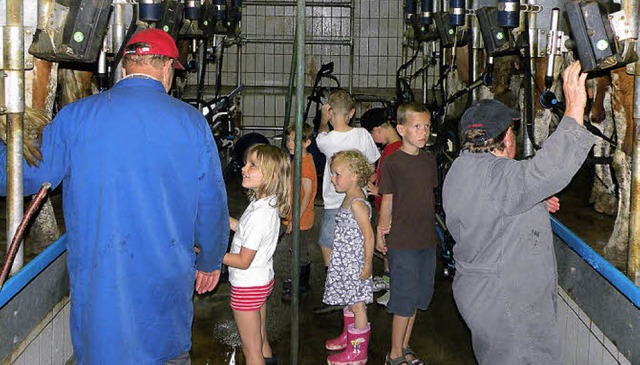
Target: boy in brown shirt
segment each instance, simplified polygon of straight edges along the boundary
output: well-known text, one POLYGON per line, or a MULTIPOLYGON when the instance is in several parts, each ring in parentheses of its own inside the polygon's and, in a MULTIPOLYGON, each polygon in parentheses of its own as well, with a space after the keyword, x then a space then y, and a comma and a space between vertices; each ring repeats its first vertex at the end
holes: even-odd
POLYGON ((434 189, 437 185, 436 159, 433 154, 422 150, 430 134, 431 121, 429 112, 422 104, 408 103, 400 106, 397 113, 398 132, 402 137, 403 143, 400 149, 387 157, 382 167, 379 189, 382 199, 377 230, 376 249, 387 255, 390 267, 390 298, 387 309, 393 316, 391 350, 385 361, 385 365, 408 364, 423 364, 411 350, 409 343, 417 309, 426 310, 432 298, 435 275, 436 259, 435 204, 434 189))

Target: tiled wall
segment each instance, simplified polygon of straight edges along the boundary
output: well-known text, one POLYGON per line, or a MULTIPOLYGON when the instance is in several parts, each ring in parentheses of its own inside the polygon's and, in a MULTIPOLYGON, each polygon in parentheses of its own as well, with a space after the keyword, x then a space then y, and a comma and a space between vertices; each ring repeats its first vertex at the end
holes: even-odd
POLYGON ((615 346, 589 318, 567 294, 561 287, 558 287, 559 294, 558 307, 558 323, 563 341, 564 363, 568 365, 602 365, 617 364, 626 365, 630 363, 618 350, 615 346))
MULTIPOLYGON (((320 0, 307 3, 306 12, 305 84, 311 88, 317 71, 323 63, 334 62, 334 73, 343 88, 350 88, 355 93, 366 93, 370 91, 389 97, 394 95, 396 69, 403 63, 403 34, 404 28, 402 2, 394 0, 361 0, 357 1, 320 0)), ((244 0, 243 7, 241 61, 240 74, 244 88, 241 101, 242 120, 243 126, 283 126, 285 102, 294 44, 296 8, 295 1, 282 1, 244 0)), ((235 86, 237 82, 237 47, 226 48, 221 82, 225 86, 235 86)), ((210 67, 206 83, 210 86, 215 83, 215 67, 210 67)), ((413 72, 423 64, 420 60, 407 72, 413 72)), ((420 80, 416 80, 415 88, 420 88, 420 80)), ((324 85, 335 86, 330 80, 324 85)), ((296 113, 293 105, 292 120, 296 113)), ((268 136, 274 133, 264 132, 268 136)), ((414 52, 409 50, 409 56, 414 52)))
POLYGON ((38 365, 42 364, 63 365, 71 358, 73 353, 69 329, 70 309, 70 302, 68 296, 65 299, 55 306, 47 315, 40 325, 36 327, 26 339, 22 343, 17 346, 15 351, 9 360, 9 364, 16 365, 38 365))

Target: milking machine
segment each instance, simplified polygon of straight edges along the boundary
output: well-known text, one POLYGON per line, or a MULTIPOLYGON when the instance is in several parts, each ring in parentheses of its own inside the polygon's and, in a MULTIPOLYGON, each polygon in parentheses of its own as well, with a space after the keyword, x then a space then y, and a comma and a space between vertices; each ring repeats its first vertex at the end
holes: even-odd
MULTIPOLYGON (((453 71, 456 56, 455 47, 467 41, 470 47, 469 83, 458 90, 449 91, 443 86, 444 96, 435 116, 445 118, 448 105, 465 95, 469 95, 469 104, 478 98, 477 89, 483 86, 491 86, 494 80, 494 62, 501 57, 508 55, 518 55, 520 66, 511 77, 521 77, 524 94, 523 119, 527 128, 523 128, 524 154, 529 157, 537 146, 533 139, 535 130, 534 115, 534 103, 539 102, 542 107, 561 114, 564 108, 562 99, 554 93, 554 84, 559 76, 556 66, 562 55, 571 52, 579 59, 585 72, 595 72, 629 65, 638 59, 636 52, 637 33, 636 14, 632 14, 634 5, 619 4, 577 0, 531 0, 527 1, 513 0, 446 0, 439 4, 443 11, 434 13, 441 54, 453 47, 451 62, 447 65, 441 58, 440 67, 442 75, 440 80, 445 80, 447 72, 453 71), (544 89, 538 89, 533 79, 537 72, 545 72, 544 89), (545 71, 536 69, 536 59, 548 57, 545 71), (486 61, 483 73, 477 68, 482 55, 486 61)), ((614 141, 586 123, 587 127, 600 137, 614 145, 614 141)), ((409 1, 404 7, 413 13, 415 9, 409 1)), ((446 159, 441 162, 444 167, 442 173, 446 172, 446 159)))
MULTIPOLYGON (((406 22, 405 29, 405 50, 411 50, 413 54, 396 70, 396 89, 395 98, 384 103, 387 107, 389 115, 395 115, 397 106, 403 103, 418 101, 411 84, 422 75, 423 102, 432 110, 432 136, 427 148, 436 154, 439 170, 445 170, 452 160, 447 158, 447 153, 458 146, 456 135, 449 126, 445 125, 444 113, 442 107, 448 96, 446 90, 446 80, 447 74, 454 70, 454 67, 444 67, 446 47, 452 54, 452 60, 450 64, 454 63, 456 45, 466 44, 462 31, 458 33, 456 25, 450 23, 450 16, 443 10, 442 4, 421 0, 419 9, 417 0, 406 0, 405 5, 406 22), (434 67, 440 63, 440 73, 431 87, 427 83, 429 67, 434 67), (421 67, 415 66, 421 58, 423 62, 421 67), (431 99, 427 96, 431 92, 431 99), (431 52, 427 51, 431 46, 431 52)), ((453 241, 446 227, 440 189, 436 188, 434 192, 436 199, 436 215, 438 226, 438 231, 441 236, 440 255, 442 266, 441 276, 445 278, 452 278, 455 273, 455 265, 452 252, 453 241)), ((457 25, 464 21, 464 17, 458 17, 460 13, 458 6, 464 6, 464 1, 452 0, 453 18, 457 25)))
POLYGON ((39 18, 49 20, 38 25, 29 52, 35 56, 49 61, 97 64, 98 89, 107 89, 121 78, 120 62, 126 42, 140 28, 152 27, 164 30, 176 40, 179 47, 184 43, 188 44, 189 50, 186 64, 186 73, 179 76, 174 84, 174 95, 188 102, 204 112, 215 136, 223 136, 218 147, 225 148, 238 133, 234 126, 239 117, 235 103, 229 101, 239 92, 239 88, 226 95, 220 95, 222 67, 224 49, 232 45, 240 46, 240 29, 242 17, 242 0, 141 0, 134 2, 128 0, 70 1, 58 0, 41 6, 39 18), (218 67, 214 95, 210 98, 204 98, 204 86, 206 71, 208 63, 216 63, 218 67), (185 99, 182 88, 175 86, 180 83, 180 77, 188 77, 189 74, 196 74, 197 82, 195 97, 185 99), (219 113, 210 114, 212 108, 218 109, 219 113), (225 126, 224 131, 220 133, 220 126, 225 126))
MULTIPOLYGON (((315 141, 316 136, 321 122, 321 109, 323 104, 327 102, 331 89, 340 87, 339 80, 333 75, 334 67, 334 62, 329 62, 322 65, 316 74, 311 91, 308 97, 304 112, 302 118, 303 123, 307 123, 311 109, 315 111, 311 124, 314 130, 314 137, 311 144, 308 148, 308 152, 312 155, 318 177, 321 181, 323 175, 326 158, 319 150, 315 141), (327 80, 330 80, 327 85, 327 80)), ((287 136, 283 136, 284 141, 287 136)), ((328 128, 332 128, 330 124, 328 128)))

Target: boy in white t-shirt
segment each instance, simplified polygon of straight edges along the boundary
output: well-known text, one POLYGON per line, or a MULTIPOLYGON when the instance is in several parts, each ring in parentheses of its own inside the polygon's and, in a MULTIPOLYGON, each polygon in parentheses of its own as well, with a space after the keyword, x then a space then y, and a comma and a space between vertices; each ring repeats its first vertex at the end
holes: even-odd
MULTIPOLYGON (((322 106, 321 113, 321 121, 316 139, 317 146, 326 157, 327 162, 324 169, 322 190, 324 205, 318 243, 321 249, 325 270, 328 266, 334 239, 335 224, 335 217, 344 198, 344 193, 337 193, 331 181, 330 162, 331 158, 336 152, 355 149, 361 151, 371 165, 374 172, 373 164, 380 158, 380 153, 370 133, 364 128, 353 128, 348 124, 355 113, 355 101, 349 93, 342 89, 335 89, 329 96, 328 103, 322 106), (334 130, 329 130, 329 122, 334 130)), ((315 313, 322 312, 323 308, 319 308, 315 313)))

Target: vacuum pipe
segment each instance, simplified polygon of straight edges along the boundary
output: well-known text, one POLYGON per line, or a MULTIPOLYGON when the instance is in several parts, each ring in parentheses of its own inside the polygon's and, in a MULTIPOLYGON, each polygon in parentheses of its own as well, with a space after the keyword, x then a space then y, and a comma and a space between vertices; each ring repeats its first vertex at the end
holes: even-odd
POLYGON ((0 288, 2 287, 9 271, 9 267, 17 251, 28 224, 29 224, 44 200, 51 185, 50 183, 44 183, 36 195, 31 202, 24 216, 21 220, 14 236, 10 242, 12 242, 8 246, 8 252, 6 256, 5 261, 0 272, 0 288))
MULTIPOLYGON (((7 243, 12 241, 23 215, 23 126, 25 105, 24 74, 24 37, 23 14, 23 0, 6 0, 6 25, 3 40, 5 47, 3 55, 4 73, 4 91, 7 120, 7 154, 6 158, 7 174, 7 243)), ((23 245, 20 244, 10 273, 16 273, 24 264, 23 251, 23 245)))
MULTIPOLYGON (((640 60, 635 63, 634 74, 634 90, 633 123, 634 127, 633 132, 633 141, 631 181, 631 195, 629 225, 628 275, 636 286, 640 286, 640 60)), ((630 0, 623 3, 623 7, 626 16, 630 19, 635 18, 640 10, 640 0, 630 0)), ((640 39, 640 26, 635 22, 636 48, 640 39)))
MULTIPOLYGON (((114 24, 112 32, 113 44, 112 46, 114 50, 120 50, 125 40, 126 27, 125 20, 125 6, 128 6, 127 2, 123 0, 116 0, 113 5, 113 14, 114 24)), ((113 73, 113 84, 117 83, 122 77, 122 67, 119 61, 115 70, 111 70, 113 73)), ((160 6, 156 4, 149 4, 150 8, 148 9, 154 9, 153 6, 160 6)), ((140 5, 140 10, 142 15, 142 2, 140 5)), ((133 17, 135 17, 134 13, 133 17)))

